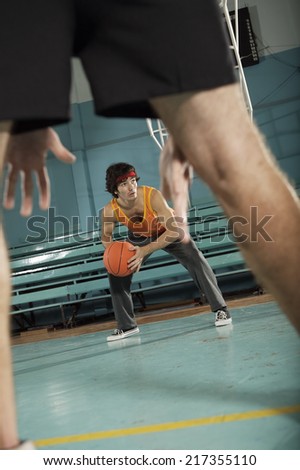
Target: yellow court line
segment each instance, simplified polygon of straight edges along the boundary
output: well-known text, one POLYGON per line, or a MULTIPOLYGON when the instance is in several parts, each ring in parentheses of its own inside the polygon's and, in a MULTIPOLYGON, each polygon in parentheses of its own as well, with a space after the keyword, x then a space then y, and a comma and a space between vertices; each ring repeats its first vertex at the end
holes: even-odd
POLYGON ((185 428, 196 427, 214 424, 220 424, 228 422, 257 419, 280 415, 300 412, 300 404, 297 405, 275 408, 256 410, 246 412, 192 419, 175 422, 170 422, 124 429, 118 429, 60 437, 36 440, 35 443, 37 447, 41 447, 71 443, 92 440, 98 440, 116 438, 133 435, 151 433, 171 431, 185 428))

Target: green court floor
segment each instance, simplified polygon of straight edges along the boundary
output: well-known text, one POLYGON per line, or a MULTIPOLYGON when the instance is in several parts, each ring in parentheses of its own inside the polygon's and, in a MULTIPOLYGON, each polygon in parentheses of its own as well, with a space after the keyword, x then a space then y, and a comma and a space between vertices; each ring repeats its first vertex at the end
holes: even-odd
POLYGON ((141 325, 141 334, 116 343, 106 343, 107 331, 14 346, 13 351, 20 433, 22 437, 34 440, 38 449, 146 449, 300 449, 300 345, 299 336, 275 304, 268 303, 232 309, 233 327, 214 328, 212 314, 205 314, 141 325))

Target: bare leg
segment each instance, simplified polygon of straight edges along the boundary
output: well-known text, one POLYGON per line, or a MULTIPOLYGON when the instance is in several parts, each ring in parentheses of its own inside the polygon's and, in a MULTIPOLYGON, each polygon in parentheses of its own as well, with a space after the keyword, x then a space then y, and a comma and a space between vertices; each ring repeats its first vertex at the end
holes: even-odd
POLYGON ((193 172, 192 167, 186 160, 183 154, 176 146, 172 138, 170 136, 162 150, 160 158, 161 191, 167 200, 172 200, 176 216, 178 226, 183 229, 183 234, 182 241, 187 243, 190 239, 187 221, 187 213, 189 201, 189 188, 191 181, 193 172))
MULTIPOLYGON (((19 442, 17 427, 15 400, 13 381, 12 362, 11 356, 10 335, 10 314, 10 272, 6 246, 1 223, 0 234, 0 257, 1 261, 0 280, 0 391, 0 449, 7 449, 16 447, 19 442)), ((0 123, 0 170, 2 175, 3 170, 4 156, 9 134, 9 123, 0 123)))
POLYGON ((209 185, 229 218, 235 218, 234 230, 241 250, 247 263, 259 280, 274 297, 300 333, 300 291, 299 287, 300 273, 300 205, 297 195, 275 163, 256 127, 251 122, 246 111, 238 85, 229 85, 218 89, 197 93, 176 95, 154 99, 151 102, 172 135, 176 144, 184 156, 193 166, 198 175, 209 185), (257 225, 264 217, 267 222, 261 231, 257 233, 257 225), (250 220, 254 213, 251 207, 258 211, 256 220, 250 220))

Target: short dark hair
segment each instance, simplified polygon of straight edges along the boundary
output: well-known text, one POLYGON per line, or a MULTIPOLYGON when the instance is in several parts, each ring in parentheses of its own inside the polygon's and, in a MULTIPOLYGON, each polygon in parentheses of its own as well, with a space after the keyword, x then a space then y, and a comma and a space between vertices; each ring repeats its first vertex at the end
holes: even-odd
POLYGON ((136 171, 133 165, 127 163, 121 162, 119 163, 113 164, 108 167, 106 171, 106 191, 110 193, 115 197, 116 195, 117 187, 119 183, 117 182, 118 178, 131 172, 131 171, 135 172, 137 181, 140 179, 136 173, 136 171))

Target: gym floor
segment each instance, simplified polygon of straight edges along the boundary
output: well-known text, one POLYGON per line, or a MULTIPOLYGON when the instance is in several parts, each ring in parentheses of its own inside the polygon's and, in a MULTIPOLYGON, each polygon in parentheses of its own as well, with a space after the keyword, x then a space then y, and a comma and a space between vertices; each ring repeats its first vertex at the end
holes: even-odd
POLYGON ((22 438, 34 440, 38 449, 90 449, 148 450, 157 449, 224 449, 228 450, 265 449, 300 449, 300 347, 299 336, 273 301, 268 301, 243 305, 231 304, 233 325, 217 328, 213 326, 213 314, 191 308, 187 315, 171 318, 166 314, 164 321, 139 321, 140 334, 115 343, 106 343, 106 337, 112 329, 99 331, 13 345, 14 366, 20 433, 22 438))

